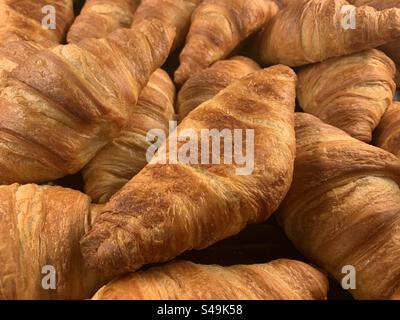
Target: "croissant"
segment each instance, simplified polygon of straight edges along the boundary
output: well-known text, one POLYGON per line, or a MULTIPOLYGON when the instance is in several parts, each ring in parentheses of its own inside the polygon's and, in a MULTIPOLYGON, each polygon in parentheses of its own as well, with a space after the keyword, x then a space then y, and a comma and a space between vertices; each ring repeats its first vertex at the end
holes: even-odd
POLYGON ((278 7, 275 3, 269 0, 254 0, 250 1, 238 0, 204 0, 198 7, 193 14, 192 21, 185 45, 180 55, 180 66, 176 71, 174 77, 176 83, 182 84, 190 77, 197 72, 208 67, 213 63, 228 56, 240 42, 259 29, 273 16, 278 12, 278 7))
POLYGON ((218 61, 211 66, 195 74, 184 84, 179 92, 177 99, 177 108, 180 120, 184 119, 191 111, 204 102, 212 98, 220 91, 225 88, 233 82, 247 75, 260 69, 257 63, 248 58, 240 56, 236 56, 230 59, 218 61))
POLYGON ((112 32, 119 28, 129 28, 132 23, 133 14, 139 4, 137 0, 87 0, 80 14, 72 25, 67 36, 67 41, 77 43, 83 39, 88 38, 103 38, 112 32))
POLYGON ((394 102, 386 111, 376 131, 376 143, 379 147, 384 149, 394 154, 400 158, 400 102, 394 102))
POLYGON ((147 86, 142 92, 130 118, 127 125, 117 138, 116 138, 99 152, 84 169, 85 191, 96 202, 103 203, 107 202, 112 195, 122 187, 147 164, 146 153, 151 144, 146 138, 147 133, 153 129, 160 129, 168 133, 169 124, 174 118, 174 110, 175 88, 173 82, 165 71, 159 69, 151 76, 147 86))
POLYGON ((282 10, 275 16, 257 38, 255 51, 259 61, 266 65, 281 63, 294 67, 322 61, 332 57, 341 56, 374 48, 395 40, 400 37, 400 9, 395 8, 379 11, 367 6, 355 8, 343 0, 334 0, 330 1, 322 0, 293 0, 293 3, 282 10))
POLYGON ((327 296, 328 282, 324 274, 307 264, 296 260, 280 259, 265 264, 237 265, 226 267, 215 265, 202 265, 185 261, 173 262, 161 267, 155 267, 149 270, 130 274, 115 280, 104 286, 94 295, 93 300, 141 300, 145 299, 154 300, 180 299, 187 300, 325 300, 327 296))
POLYGON ((85 267, 79 247, 79 239, 91 226, 91 210, 97 212, 100 208, 90 206, 90 198, 82 193, 61 187, 13 184, 6 186, 0 186, 0 259, 1 263, 0 276, 0 299, 81 299, 90 297, 102 283, 103 279, 85 267), (45 276, 54 273, 54 284, 45 276))
POLYGON ((396 87, 393 80, 395 73, 395 67, 393 63, 383 52, 374 49, 347 56, 329 59, 323 62, 308 66, 298 71, 298 99, 303 110, 316 116, 325 122, 335 126, 345 131, 354 137, 365 142, 370 142, 372 138, 372 132, 378 124, 386 109, 392 102, 396 87))
MULTIPOLYGON (((390 8, 400 8, 400 0, 384 0, 386 1, 378 0, 353 0, 354 5, 358 6, 367 5, 373 7, 378 10, 382 10, 390 8)), ((380 48, 383 51, 390 57, 392 58, 397 65, 397 69, 400 69, 400 42, 397 38, 397 40, 386 44, 380 48)), ((397 85, 400 89, 400 81, 397 81, 397 85)))
POLYGON ((295 145, 293 122, 296 77, 293 71, 285 66, 275 66, 251 74, 234 83, 190 113, 161 147, 151 162, 113 197, 96 220, 92 230, 84 236, 80 247, 89 266, 110 275, 135 270, 147 263, 168 261, 188 249, 201 249, 223 239, 236 234, 247 225, 264 221, 275 211, 290 185, 295 145), (226 132, 231 133, 236 129, 243 139, 236 139, 239 148, 245 148, 242 164, 228 154, 235 148, 235 153, 244 153, 235 147, 226 132), (219 142, 223 129, 228 138, 224 139, 224 154, 218 153, 218 144, 210 143, 216 136, 219 142), (185 158, 188 136, 199 150, 191 148, 190 159, 185 158), (174 141, 181 141, 175 148, 174 141), (215 129, 210 133, 204 129, 215 129), (174 150, 180 153, 179 159, 174 150))
POLYGON ((146 84, 150 76, 165 60, 172 44, 174 33, 172 29, 159 21, 153 20, 141 24, 132 29, 120 29, 103 39, 85 39, 78 44, 60 45, 40 52, 29 58, 9 74, 0 73, 0 104, 2 111, 0 115, 0 184, 50 181, 79 171, 95 156, 98 151, 119 134, 129 118, 141 90, 146 84))
POLYGON ((42 42, 50 41, 58 43, 62 42, 69 27, 74 19, 73 0, 52 0, 51 2, 44 0, 27 1, 13 0, 0 0, 0 44, 3 45, 10 41, 21 40, 28 40, 38 42, 42 42), (48 10, 50 7, 54 8, 55 21, 48 21, 47 17, 49 13, 54 13, 48 10), (54 29, 48 28, 49 22, 55 22, 54 29))
POLYGON ((293 183, 280 209, 278 218, 288 237, 304 255, 325 269, 340 282, 350 286, 353 296, 360 299, 388 299, 400 293, 400 220, 400 160, 387 151, 364 143, 351 137, 341 130, 324 123, 312 115, 298 113, 295 120, 297 147, 293 183), (355 279, 355 286, 347 279, 346 275, 355 279))
POLYGON ((191 16, 196 7, 199 5, 202 0, 142 0, 142 1, 133 18, 133 26, 137 23, 139 23, 143 20, 154 18, 158 19, 173 26, 176 31, 176 36, 171 51, 173 51, 177 48, 183 45, 190 26, 191 16))

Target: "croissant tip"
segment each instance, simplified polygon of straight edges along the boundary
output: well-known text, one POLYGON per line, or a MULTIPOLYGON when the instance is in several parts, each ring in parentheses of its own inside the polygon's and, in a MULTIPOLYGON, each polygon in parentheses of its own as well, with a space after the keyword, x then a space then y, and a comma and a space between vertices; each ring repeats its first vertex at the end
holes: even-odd
POLYGON ((84 258, 85 263, 90 269, 94 268, 96 264, 93 261, 96 254, 96 248, 93 246, 90 231, 80 240, 80 246, 82 255, 84 258))
POLYGON ((279 72, 288 76, 293 79, 297 79, 297 76, 294 70, 290 67, 286 65, 281 64, 277 64, 277 65, 272 66, 265 69, 263 70, 268 70, 276 72, 279 72))
POLYGON ((93 270, 99 271, 103 273, 109 273, 109 267, 105 267, 113 251, 112 246, 108 245, 109 243, 108 239, 110 235, 111 236, 109 232, 103 228, 103 229, 98 230, 95 225, 94 228, 90 231, 81 239, 80 244, 81 252, 83 256, 85 263, 87 267, 93 270))
POLYGON ((179 85, 182 86, 189 78, 189 67, 186 65, 188 64, 181 64, 174 74, 174 82, 179 85))
POLYGON ((116 276, 123 273, 135 271, 141 267, 141 265, 132 265, 131 260, 131 255, 129 255, 121 249, 121 236, 117 230, 124 232, 111 222, 105 221, 96 221, 96 223, 93 227, 80 241, 80 247, 83 258, 87 267, 108 278, 116 276))
POLYGON ((181 55, 180 58, 181 61, 179 66, 177 70, 175 71, 174 75, 174 79, 175 83, 181 86, 194 75, 210 66, 210 65, 198 63, 197 61, 193 60, 181 55))

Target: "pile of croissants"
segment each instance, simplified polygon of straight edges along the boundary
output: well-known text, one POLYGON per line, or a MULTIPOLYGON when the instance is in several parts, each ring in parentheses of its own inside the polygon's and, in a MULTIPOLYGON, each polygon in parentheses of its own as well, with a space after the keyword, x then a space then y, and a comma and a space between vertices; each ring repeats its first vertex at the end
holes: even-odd
POLYGON ((400 0, 184 0, 86 0, 80 13, 74 12, 74 0, 0 0, 0 299, 328 299, 328 276, 342 284, 344 266, 354 267, 356 279, 349 291, 355 299, 400 299, 400 102, 395 102, 400 70, 400 0), (254 169, 250 175, 237 175, 238 164, 161 163, 157 152, 150 162, 146 153, 152 144, 147 135, 153 129, 166 131, 166 138, 158 143, 161 148, 169 144, 171 121, 177 121, 176 135, 191 129, 198 134, 203 129, 254 129, 254 169), (263 263, 231 266, 207 265, 174 259, 187 250, 201 250, 238 233, 248 225, 266 222, 273 215, 306 262, 283 258, 263 263), (58 186, 58 179, 81 173, 84 191, 58 186), (55 271, 55 286, 43 287, 44 266, 51 266, 55 271), (54 9, 55 27, 45 28, 42 23, 49 5, 54 9))

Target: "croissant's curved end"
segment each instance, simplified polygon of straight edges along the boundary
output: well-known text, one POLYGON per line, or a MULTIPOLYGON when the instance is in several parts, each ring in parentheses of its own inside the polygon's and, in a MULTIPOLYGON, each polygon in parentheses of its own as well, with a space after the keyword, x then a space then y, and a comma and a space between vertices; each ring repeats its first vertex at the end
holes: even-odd
POLYGON ((187 62, 182 62, 178 68, 174 73, 174 82, 178 85, 182 85, 192 76, 190 75, 194 75, 202 69, 195 64, 191 64, 190 62, 186 61, 187 62))
POLYGON ((82 254, 85 260, 85 264, 89 269, 101 271, 101 273, 104 277, 111 278, 119 274, 135 271, 141 267, 141 265, 132 264, 130 259, 127 259, 127 252, 132 255, 141 254, 136 250, 135 245, 129 248, 125 246, 123 239, 131 235, 126 231, 121 228, 120 229, 116 223, 109 222, 102 219, 103 211, 97 216, 92 229, 81 239, 80 244, 82 254))

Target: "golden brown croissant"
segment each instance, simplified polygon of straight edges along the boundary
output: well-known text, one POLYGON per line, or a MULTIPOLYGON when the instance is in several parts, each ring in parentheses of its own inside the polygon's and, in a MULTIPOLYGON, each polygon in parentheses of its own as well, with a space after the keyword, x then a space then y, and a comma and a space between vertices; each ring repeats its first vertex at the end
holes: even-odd
POLYGON ((328 281, 324 274, 307 264, 296 260, 281 259, 263 264, 237 265, 226 267, 215 265, 202 265, 185 261, 173 262, 161 267, 156 267, 149 270, 130 274, 115 280, 104 286, 94 295, 93 300, 166 300, 170 299, 189 300, 322 300, 327 298, 328 281))
POLYGON ((138 1, 130 0, 87 0, 81 12, 72 25, 67 36, 67 41, 76 43, 86 38, 102 38, 119 28, 127 28, 131 27, 133 14, 138 6, 138 1))
POLYGON ((295 115, 297 146, 293 184, 281 207, 278 217, 287 235, 304 255, 333 275, 342 284, 353 286, 351 277, 356 287, 350 291, 354 297, 362 299, 390 299, 400 287, 400 160, 387 151, 364 143, 351 137, 339 129, 324 123, 312 115, 300 113, 295 115))
POLYGON ((293 126, 296 76, 292 70, 285 66, 276 66, 251 74, 234 83, 214 97, 201 105, 182 121, 178 128, 161 147, 151 162, 113 197, 96 220, 94 227, 81 241, 81 248, 89 266, 110 275, 135 270, 147 263, 168 261, 188 249, 201 249, 237 233, 247 225, 264 221, 275 211, 290 185, 295 145, 293 126), (195 145, 195 151, 190 151, 191 160, 186 158, 187 136, 195 145), (241 137, 234 147, 228 136, 236 129, 241 137), (246 157, 244 161, 233 160, 232 149, 246 157), (211 139, 220 141, 220 133, 225 137, 222 151, 211 139), (214 129, 214 132, 203 132, 207 129, 214 129), (174 147, 175 141, 181 141, 174 147))
POLYGON ((248 58, 240 56, 236 56, 230 59, 218 61, 211 66, 195 74, 184 84, 179 92, 177 99, 177 108, 180 121, 198 106, 204 102, 212 98, 220 91, 225 88, 233 82, 247 75, 260 69, 257 63, 248 58))
MULTIPOLYGON (((378 0, 353 0, 353 4, 357 6, 366 5, 371 6, 378 10, 382 10, 390 8, 400 8, 400 0, 384 0, 386 1, 378 0)), ((386 44, 380 48, 383 51, 390 57, 392 58, 397 65, 397 69, 400 69, 400 36, 397 40, 386 44)), ((400 89, 400 81, 397 81, 397 85, 400 89)))
POLYGON ((355 8, 343 0, 311 0, 307 1, 301 0, 293 0, 294 2, 278 13, 270 22, 257 39, 256 50, 259 60, 264 64, 271 64, 282 63, 293 67, 323 61, 329 58, 358 52, 376 47, 392 41, 400 37, 400 9, 395 8, 379 11, 367 6, 355 8), (352 12, 354 12, 354 19, 352 19, 352 12))
POLYGON ((185 45, 180 55, 180 65, 175 74, 175 82, 182 85, 187 79, 197 72, 209 66, 213 63, 228 56, 240 42, 259 29, 273 16, 278 12, 278 7, 274 2, 267 0, 253 0, 249 1, 239 0, 204 0, 198 7, 193 14, 192 21, 185 45))
POLYGON ((90 227, 91 223, 91 206, 89 197, 77 191, 53 186, 21 185, 14 184, 7 186, 0 186, 0 299, 76 299, 89 298, 102 283, 96 274, 85 268, 79 246, 79 240, 90 227))
POLYGON ((86 39, 77 44, 61 45, 42 51, 28 59, 9 74, 1 73, 0 78, 0 156, 0 183, 6 184, 16 182, 22 183, 48 181, 78 172, 91 160, 100 149, 117 136, 128 120, 142 88, 145 86, 150 76, 165 60, 169 52, 174 36, 173 30, 159 21, 153 20, 138 25, 133 29, 120 29, 103 39, 86 39))
POLYGON ((297 95, 301 106, 303 110, 316 116, 325 122, 335 126, 345 131, 354 137, 365 142, 371 141, 373 131, 378 124, 386 109, 392 102, 396 87, 393 80, 395 73, 395 67, 393 63, 383 52, 374 49, 347 56, 329 59, 323 62, 304 67, 298 74, 299 77, 297 95))
POLYGON ((0 0, 0 44, 3 45, 8 42, 23 39, 37 42, 48 41, 59 43, 63 41, 66 33, 74 18, 73 4, 73 0, 32 0, 28 1, 12 0, 0 0), (46 16, 50 13, 54 13, 55 21, 54 29, 49 28, 49 22, 46 16), (48 11, 50 5, 55 11, 48 11))
POLYGON ((176 36, 172 48, 174 50, 183 45, 190 26, 191 16, 196 7, 199 5, 202 0, 142 0, 140 5, 133 18, 133 26, 137 23, 139 23, 143 20, 147 20, 153 18, 155 18, 169 24, 175 28, 176 32, 176 36))
POLYGON ((376 131, 376 144, 380 147, 394 154, 400 158, 400 102, 394 102, 386 111, 376 131))
POLYGON ((169 121, 174 120, 175 116, 174 110, 175 88, 173 82, 165 71, 158 69, 150 78, 148 85, 144 89, 141 94, 137 105, 133 108, 133 112, 127 124, 118 137, 100 151, 84 169, 85 191, 96 202, 103 203, 107 202, 112 195, 120 189, 147 164, 146 153, 151 144, 146 137, 148 132, 153 129, 161 129, 168 134, 169 121))

